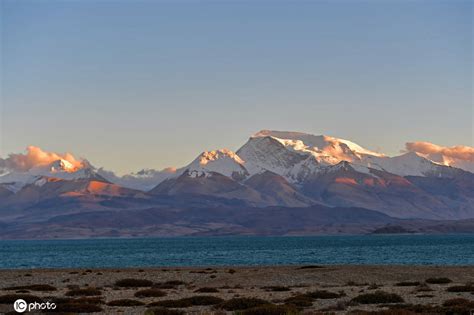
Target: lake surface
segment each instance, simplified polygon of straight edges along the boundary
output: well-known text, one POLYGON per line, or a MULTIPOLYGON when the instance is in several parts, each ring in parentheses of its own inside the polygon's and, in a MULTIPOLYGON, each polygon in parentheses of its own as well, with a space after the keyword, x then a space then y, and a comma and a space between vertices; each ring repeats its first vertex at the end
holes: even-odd
POLYGON ((166 238, 104 239, 23 241, 25 240, 0 240, 0 268, 34 268, 109 267, 196 266, 241 265, 280 265, 303 264, 406 264, 429 265, 474 265, 474 235, 372 235, 368 236, 327 236, 305 237, 192 237, 166 238))

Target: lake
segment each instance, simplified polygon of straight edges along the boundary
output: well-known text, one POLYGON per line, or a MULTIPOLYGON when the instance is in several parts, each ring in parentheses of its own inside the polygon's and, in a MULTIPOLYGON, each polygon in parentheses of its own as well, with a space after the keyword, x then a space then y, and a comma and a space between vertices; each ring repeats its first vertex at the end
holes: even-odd
POLYGON ((250 236, 153 238, 108 239, 56 240, 0 240, 0 269, 16 268, 70 268, 115 267, 190 266, 255 265, 329 264, 363 264, 474 265, 474 235, 368 235, 364 236, 325 236, 303 237, 254 237, 250 236))

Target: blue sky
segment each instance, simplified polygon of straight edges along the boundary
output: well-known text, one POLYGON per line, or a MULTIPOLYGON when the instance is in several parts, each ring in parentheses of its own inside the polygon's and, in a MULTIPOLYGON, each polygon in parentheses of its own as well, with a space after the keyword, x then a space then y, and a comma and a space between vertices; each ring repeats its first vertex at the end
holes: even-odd
POLYGON ((93 164, 124 172, 147 167, 183 166, 204 150, 225 147, 236 150, 253 133, 261 129, 290 130, 329 135, 349 139, 370 149, 397 154, 407 141, 428 141, 443 145, 473 145, 472 1, 145 1, 33 1, 1 0, 2 115, 0 156, 22 151, 28 145, 35 145, 51 151, 69 151, 88 158, 93 164))

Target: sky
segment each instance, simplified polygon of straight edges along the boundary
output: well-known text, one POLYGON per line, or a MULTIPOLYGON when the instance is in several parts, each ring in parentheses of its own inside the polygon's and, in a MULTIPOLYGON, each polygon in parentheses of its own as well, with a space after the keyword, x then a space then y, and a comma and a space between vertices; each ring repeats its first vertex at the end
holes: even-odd
POLYGON ((345 138, 372 150, 397 155, 409 141, 427 141, 444 146, 462 145, 473 146, 473 1, 275 1, 103 1, 0 0, 1 38, 0 157, 23 151, 29 144, 57 152, 70 152, 88 159, 92 164, 123 173, 143 169, 186 165, 203 151, 221 148, 236 150, 254 133, 262 129, 299 131, 345 138))

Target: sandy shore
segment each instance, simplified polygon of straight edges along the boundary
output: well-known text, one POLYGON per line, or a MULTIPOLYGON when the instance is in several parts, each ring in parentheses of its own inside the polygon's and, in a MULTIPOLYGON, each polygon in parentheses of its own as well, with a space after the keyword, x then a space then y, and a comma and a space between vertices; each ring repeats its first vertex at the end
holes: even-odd
MULTIPOLYGON (((327 313, 342 314, 398 308, 409 310, 414 305, 430 306, 432 311, 443 312, 443 302, 457 298, 474 301, 474 291, 469 283, 474 283, 474 266, 458 267, 414 266, 279 266, 270 267, 137 268, 123 269, 62 269, 0 270, 1 297, 0 312, 8 313, 13 311, 13 304, 8 300, 23 296, 28 303, 36 297, 45 301, 56 301, 58 305, 64 304, 68 307, 78 307, 81 303, 91 305, 79 310, 83 311, 113 314, 142 314, 152 307, 150 303, 166 300, 176 300, 192 297, 213 296, 223 300, 206 302, 214 305, 184 305, 162 304, 156 314, 165 314, 164 309, 181 311, 185 314, 233 314, 236 310, 224 302, 231 300, 247 305, 241 298, 258 298, 272 304, 279 305, 288 311, 309 314, 327 313), (380 292, 395 294, 404 300, 396 302, 375 300, 380 292), (151 282, 138 283, 116 282, 125 279, 147 280, 151 282), (133 300, 116 304, 144 304, 129 306, 110 306, 117 300, 133 300), (136 296, 137 291, 154 288, 143 293, 162 296, 136 296), (373 294, 366 297, 371 304, 356 298, 365 294, 373 294), (438 278, 450 279, 444 281, 438 278), (36 287, 31 285, 44 285, 36 287)), ((187 304, 199 304, 207 298, 195 298, 187 304)), ((465 309, 472 306, 465 301, 459 300, 465 309)), ((278 314, 278 308, 273 306, 274 314, 278 314)), ((243 314, 267 314, 248 312, 243 314)), ((74 309, 64 308, 69 311, 74 309)))

